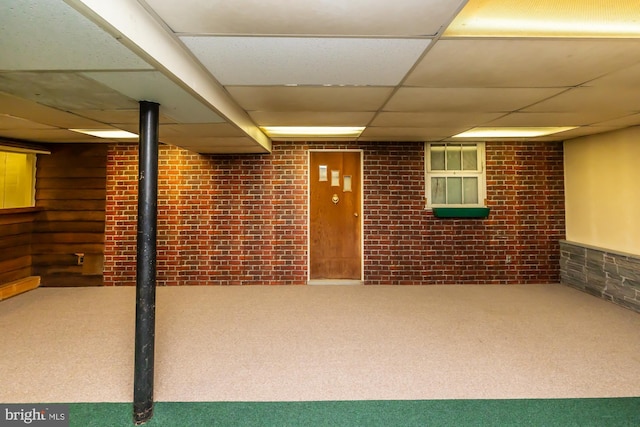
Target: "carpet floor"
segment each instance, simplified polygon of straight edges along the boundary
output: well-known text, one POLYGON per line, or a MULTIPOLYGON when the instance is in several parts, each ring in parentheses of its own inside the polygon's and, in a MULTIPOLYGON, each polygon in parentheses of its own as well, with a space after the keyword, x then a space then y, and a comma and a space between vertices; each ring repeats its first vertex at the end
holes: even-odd
MULTIPOLYGON (((634 427, 640 425, 640 398, 612 398, 606 399, 474 400, 384 401, 261 402, 156 402, 154 417, 144 425, 150 427, 178 426, 183 427, 234 426, 253 427, 467 427, 483 426, 488 427, 530 426, 553 427, 634 427)), ((70 406, 71 427, 127 427, 132 425, 130 404, 117 403, 105 404, 83 404, 77 403, 70 406)))
MULTIPOLYGON (((183 424, 175 425, 399 425, 391 421, 401 416, 406 425, 464 425, 468 415, 469 425, 636 425, 640 390, 640 315, 561 285, 519 285, 515 286, 408 286, 190 287, 158 288, 157 296, 156 359, 155 381, 156 423, 163 422, 163 413, 197 413, 206 418, 230 412, 243 423, 183 424), (549 412, 555 419, 564 413, 575 423, 544 423, 549 412), (460 423, 446 423, 449 411, 457 413, 460 423), (502 408, 508 407, 515 418, 501 418, 502 408), (608 416, 612 423, 584 424, 608 416), (269 412, 276 418, 260 423, 269 412), (428 418, 441 413, 440 422, 428 418)), ((88 410, 99 423, 105 410, 118 426, 118 415, 130 426, 132 394, 135 288, 43 288, 0 302, 0 379, 0 403, 71 402, 71 414, 79 421, 88 410)))

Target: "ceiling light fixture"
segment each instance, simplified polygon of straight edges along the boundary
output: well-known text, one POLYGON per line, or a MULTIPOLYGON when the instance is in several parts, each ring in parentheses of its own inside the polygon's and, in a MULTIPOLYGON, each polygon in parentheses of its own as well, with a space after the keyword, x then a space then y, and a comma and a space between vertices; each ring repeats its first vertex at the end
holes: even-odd
POLYGON ((495 127, 477 127, 453 136, 453 138, 530 138, 549 135, 573 129, 576 127, 505 127, 501 128, 495 127))
POLYGON ((124 139, 137 139, 138 135, 133 133, 122 130, 116 129, 68 129, 72 131, 101 138, 124 139))
POLYGON ((548 21, 525 19, 483 18, 474 19, 473 26, 465 28, 467 32, 474 31, 482 34, 473 34, 492 36, 496 35, 505 36, 519 36, 517 35, 544 37, 616 37, 638 37, 640 33, 640 24, 636 23, 594 22, 548 21))
POLYGON ((446 30, 443 36, 462 37, 605 37, 609 38, 624 37, 640 37, 640 24, 637 20, 637 1, 599 2, 580 0, 521 0, 517 2, 505 0, 470 0, 446 30))
POLYGON ((365 128, 364 126, 360 127, 340 127, 318 126, 265 126, 260 128, 271 137, 320 137, 324 136, 329 137, 356 137, 360 135, 365 128))

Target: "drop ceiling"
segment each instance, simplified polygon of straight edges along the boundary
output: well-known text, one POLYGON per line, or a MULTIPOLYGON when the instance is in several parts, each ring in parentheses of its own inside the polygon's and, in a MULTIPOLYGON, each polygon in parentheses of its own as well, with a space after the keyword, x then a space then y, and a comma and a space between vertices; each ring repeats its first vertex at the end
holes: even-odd
MULTIPOLYGON (((359 141, 449 141, 455 135, 475 127, 530 127, 571 126, 575 129, 531 140, 561 140, 640 125, 640 5, 635 1, 609 2, 607 8, 586 1, 523 0, 516 9, 510 0, 321 0, 228 0, 23 0, 0 2, 0 139, 30 142, 114 142, 69 131, 74 128, 138 130, 138 101, 145 100, 160 103, 160 141, 202 153, 265 153, 271 150, 271 140, 260 128, 264 126, 366 126, 359 141), (528 24, 536 20, 545 24, 541 29, 531 29, 528 24), (486 24, 502 26, 488 32, 486 24)), ((327 140, 331 137, 303 138, 327 140)))

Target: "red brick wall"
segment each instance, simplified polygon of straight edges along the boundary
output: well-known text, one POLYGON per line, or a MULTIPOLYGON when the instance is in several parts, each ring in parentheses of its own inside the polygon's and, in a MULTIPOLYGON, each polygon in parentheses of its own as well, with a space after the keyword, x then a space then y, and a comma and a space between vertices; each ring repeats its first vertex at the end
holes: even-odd
MULTIPOLYGON (((173 147, 160 146, 158 227, 158 285, 304 284, 307 279, 307 155, 309 149, 338 148, 362 149, 364 153, 364 267, 366 284, 440 284, 545 283, 559 281, 559 240, 564 238, 563 156, 561 143, 487 143, 487 198, 492 211, 488 219, 438 219, 424 209, 424 160, 422 143, 365 143, 321 144, 301 143, 275 143, 271 155, 199 155, 173 147)), ((104 280, 106 285, 135 285, 137 185, 137 147, 133 145, 113 145, 108 153, 105 264, 104 280)))

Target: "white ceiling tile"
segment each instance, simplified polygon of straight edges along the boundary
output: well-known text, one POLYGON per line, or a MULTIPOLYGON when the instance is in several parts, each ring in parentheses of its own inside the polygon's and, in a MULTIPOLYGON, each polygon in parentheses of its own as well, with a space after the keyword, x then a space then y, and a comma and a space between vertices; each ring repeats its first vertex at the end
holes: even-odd
POLYGON ((207 137, 242 137, 243 135, 241 131, 236 127, 227 123, 201 123, 199 124, 170 124, 160 125, 160 136, 165 137, 188 136, 196 138, 207 137))
POLYGON ((50 126, 17 117, 15 117, 5 114, 0 114, 0 129, 5 130, 35 129, 56 129, 50 126))
POLYGON ((0 91, 7 93, 45 105, 67 111, 72 110, 101 108, 114 109, 137 108, 137 102, 114 90, 85 77, 78 73, 72 72, 0 72, 0 91), (89 98, 86 93, 92 93, 89 98))
POLYGON ((114 38, 62 1, 56 0, 22 0, 0 2, 0 69, 5 70, 63 70, 150 69, 151 66, 135 55, 114 38))
POLYGON ((419 142, 440 141, 446 138, 445 136, 432 136, 430 135, 424 136, 413 134, 409 135, 405 135, 399 134, 400 135, 378 136, 365 135, 358 138, 358 141, 363 142, 415 142, 419 142))
POLYGON ((542 137, 533 138, 530 140, 539 141, 562 141, 579 137, 601 133, 609 132, 620 129, 620 127, 600 127, 584 126, 586 127, 581 127, 567 131, 555 134, 542 137))
POLYGON ((615 71, 600 78, 595 79, 587 83, 586 86, 599 87, 636 87, 640 86, 640 64, 616 71, 615 71))
POLYGON ((624 112, 640 112, 640 87, 633 88, 625 87, 612 88, 604 87, 579 87, 567 91, 563 93, 534 105, 523 110, 525 112, 573 112, 577 111, 586 112, 602 112, 606 114, 613 111, 624 112))
POLYGON ((377 111, 384 103, 392 92, 392 87, 305 87, 301 86, 295 87, 272 87, 233 86, 225 88, 242 108, 249 111, 256 111, 295 112, 299 111, 316 112, 328 112, 332 111, 345 112, 356 112, 377 111))
POLYGON ((384 111, 427 112, 506 112, 523 108, 559 93, 566 89, 550 88, 425 88, 403 87, 398 90, 384 107, 384 111))
MULTIPOLYGON (((137 105, 135 109, 101 110, 91 110, 91 109, 75 110, 69 111, 74 114, 104 123, 115 124, 115 123, 122 124, 132 124, 136 125, 139 123, 140 111, 137 105)), ((162 126, 162 124, 175 123, 175 120, 169 118, 161 114, 160 115, 159 121, 162 126)))
POLYGON ((191 123, 224 122, 222 118, 213 111, 159 72, 149 71, 139 71, 123 72, 91 72, 82 74, 105 85, 135 100, 143 100, 160 103, 160 113, 183 123, 191 123))
POLYGON ((289 112, 284 112, 256 111, 250 113, 251 118, 255 121, 258 126, 366 126, 374 116, 374 112, 309 112, 305 111, 289 112))
POLYGON ((223 0, 146 0, 147 4, 164 20, 173 31, 180 33, 221 34, 294 35, 333 35, 372 36, 433 35, 446 25, 464 2, 460 0, 399 0, 393 1, 345 0, 302 1, 290 0, 273 2, 258 0, 235 0, 231 2, 223 0))
POLYGON ((400 82, 429 44, 429 39, 329 38, 251 37, 182 37, 180 38, 222 85, 285 85, 289 84, 308 85, 395 85, 400 82))
POLYGON ((108 142, 114 140, 100 138, 71 131, 65 129, 53 128, 48 129, 31 129, 9 130, 0 130, 0 136, 7 138, 19 139, 37 142, 108 142))
POLYGON ((309 141, 334 142, 340 142, 355 141, 359 138, 355 136, 338 137, 326 136, 327 135, 312 136, 304 135, 306 136, 294 137, 286 136, 282 136, 270 137, 274 141, 288 142, 295 141, 301 141, 305 142, 309 141))
POLYGON ((640 59, 640 39, 624 40, 617 39, 599 40, 572 39, 568 40, 543 39, 440 39, 432 48, 405 81, 405 85, 435 87, 566 87, 579 85, 616 70, 638 63, 640 59))
POLYGON ((23 99, 4 93, 0 93, 0 114, 6 114, 15 117, 21 118, 46 125, 64 128, 95 128, 100 127, 101 123, 67 112, 62 111, 28 100, 23 99))
POLYGON ((573 126, 583 126, 592 124, 617 117, 619 113, 603 110, 601 111, 584 113, 575 111, 569 112, 537 113, 527 113, 517 112, 509 114, 487 123, 486 126, 497 127, 528 127, 535 126, 540 127, 573 126))
POLYGON ((140 130, 140 128, 138 124, 123 123, 121 124, 120 124, 115 123, 110 125, 119 129, 127 131, 135 134, 139 134, 140 130))
POLYGON ((408 138, 412 136, 419 138, 417 139, 436 138, 442 138, 451 136, 465 131, 469 129, 469 127, 462 126, 440 127, 374 127, 370 126, 365 129, 361 135, 362 138, 375 137, 391 137, 408 138))
POLYGON ((634 114, 626 116, 619 117, 615 119, 602 121, 603 122, 594 123, 591 127, 602 127, 600 126, 609 127, 625 127, 636 126, 640 125, 640 113, 638 114, 634 114))
POLYGON ((378 114, 371 124, 371 126, 410 127, 433 127, 437 128, 473 126, 488 122, 504 115, 504 113, 468 113, 446 112, 413 113, 397 112, 383 112, 378 114))
MULTIPOLYGON (((474 126, 582 126, 575 130, 535 140, 558 140, 640 124, 640 39, 478 38, 432 37, 447 25, 464 0, 401 0, 389 2, 365 0, 279 1, 239 0, 227 3, 220 0, 139 0, 145 6, 158 7, 159 15, 190 44, 212 73, 224 83, 243 83, 224 88, 253 119, 238 110, 238 125, 227 123, 202 97, 213 103, 221 101, 210 93, 209 74, 197 66, 200 79, 188 89, 173 75, 190 82, 172 60, 160 61, 164 71, 156 72, 114 38, 68 5, 81 5, 85 1, 31 0, 0 2, 0 136, 42 142, 109 142, 62 129, 112 126, 138 133, 138 98, 161 103, 160 140, 199 151, 214 153, 266 152, 238 129, 253 121, 263 125, 369 125, 358 141, 442 141, 474 126)), ((152 45, 165 52, 165 41, 152 45)), ((529 0, 530 8, 540 8, 536 0, 529 0)), ((217 105, 225 112, 233 102, 217 105)), ((597 8, 572 0, 593 12, 597 8)))

